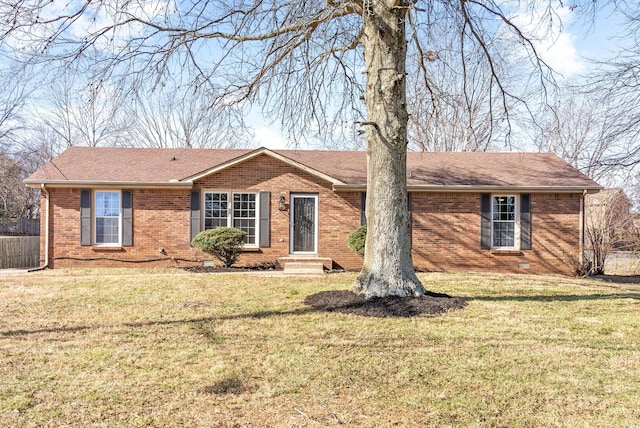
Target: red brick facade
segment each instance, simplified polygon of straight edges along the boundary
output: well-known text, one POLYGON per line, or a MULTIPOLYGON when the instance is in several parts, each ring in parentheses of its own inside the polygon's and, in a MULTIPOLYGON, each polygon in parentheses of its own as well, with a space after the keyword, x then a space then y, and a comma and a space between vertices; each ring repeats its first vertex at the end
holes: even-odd
MULTIPOLYGON (((103 266, 169 266, 199 264, 212 258, 190 246, 190 194, 191 190, 210 191, 270 191, 270 246, 247 250, 240 258, 239 265, 253 265, 273 262, 290 254, 290 210, 279 211, 279 199, 283 195, 288 204, 292 193, 318 194, 319 229, 318 257, 333 259, 333 268, 358 269, 362 260, 347 248, 347 236, 360 225, 361 192, 334 192, 331 183, 270 156, 261 155, 195 181, 193 189, 131 189, 133 202, 133 245, 113 248, 80 245, 80 188, 50 188, 49 233, 49 267, 94 265, 103 266)), ((580 247, 580 194, 547 194, 535 193, 531 195, 531 250, 513 251, 480 250, 480 193, 414 192, 412 196, 412 240, 414 265, 419 269, 441 271, 485 271, 571 274, 566 261, 567 255, 576 255, 580 247)), ((43 198, 42 217, 46 218, 43 198)), ((46 236, 43 221, 41 236, 46 236)), ((45 255, 43 238, 41 254, 45 255)))
POLYGON ((412 237, 413 259, 416 268, 431 271, 474 271, 552 273, 571 274, 571 268, 567 263, 568 256, 578 256, 580 248, 580 194, 532 194, 531 209, 531 233, 532 239, 531 250, 500 251, 480 249, 481 222, 480 217, 480 193, 442 193, 412 193, 412 237))

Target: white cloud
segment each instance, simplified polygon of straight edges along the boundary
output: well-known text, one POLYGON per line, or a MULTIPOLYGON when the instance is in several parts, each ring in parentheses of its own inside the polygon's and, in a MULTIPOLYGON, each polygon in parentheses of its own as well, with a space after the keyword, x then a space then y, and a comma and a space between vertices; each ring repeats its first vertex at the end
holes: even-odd
POLYGON ((513 18, 513 22, 530 37, 538 53, 546 63, 556 71, 567 77, 579 74, 585 70, 585 62, 580 56, 575 46, 577 39, 569 30, 574 19, 570 8, 556 4, 554 9, 555 13, 551 20, 547 9, 541 9, 521 11, 513 18))
POLYGON ((287 142, 276 127, 261 126, 253 127, 254 139, 259 146, 264 147, 271 149, 287 149, 287 142))

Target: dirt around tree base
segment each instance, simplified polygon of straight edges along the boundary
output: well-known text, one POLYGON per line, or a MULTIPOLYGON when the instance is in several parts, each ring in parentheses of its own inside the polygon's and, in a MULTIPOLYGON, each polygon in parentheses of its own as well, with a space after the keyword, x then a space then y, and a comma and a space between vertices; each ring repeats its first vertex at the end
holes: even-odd
POLYGON ((398 297, 392 296, 367 299, 362 295, 346 290, 337 290, 335 291, 323 291, 306 297, 304 303, 316 309, 331 312, 347 313, 371 317, 412 317, 422 315, 441 315, 453 309, 463 309, 467 303, 464 299, 436 293, 418 297, 398 297))

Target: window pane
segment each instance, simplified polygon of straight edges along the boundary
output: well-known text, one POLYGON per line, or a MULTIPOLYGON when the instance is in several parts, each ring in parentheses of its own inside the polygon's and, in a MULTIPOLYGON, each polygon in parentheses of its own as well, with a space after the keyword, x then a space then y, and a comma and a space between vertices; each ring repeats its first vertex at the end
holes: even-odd
POLYGON ((95 196, 95 244, 119 244, 120 240, 119 232, 120 224, 120 192, 116 191, 96 191, 95 196))
POLYGON ((96 192, 96 216, 118 216, 120 211, 119 202, 120 192, 96 192))
POLYGON ((493 247, 513 247, 515 243, 514 234, 515 230, 514 227, 514 223, 500 222, 494 224, 493 247))
POLYGON ((227 227, 228 209, 227 205, 228 203, 228 193, 213 193, 209 192, 205 193, 204 228, 207 229, 211 229, 217 227, 227 227))
POLYGON ((96 243, 103 244, 119 244, 119 218, 96 218, 96 243))
POLYGON ((227 227, 227 219, 225 218, 208 218, 206 219, 205 220, 205 230, 207 229, 211 229, 217 227, 227 227))
POLYGON ((492 244, 493 247, 515 247, 515 233, 516 215, 515 196, 494 196, 492 206, 493 211, 492 216, 493 221, 492 224, 493 231, 492 244))
POLYGON ((256 225, 255 219, 234 219, 233 226, 235 228, 245 231, 247 234, 245 238, 245 243, 250 244, 255 244, 256 241, 255 236, 256 231, 255 228, 255 223, 256 225))
POLYGON ((233 196, 233 227, 245 231, 247 234, 245 241, 248 244, 256 244, 256 193, 235 193, 233 196))

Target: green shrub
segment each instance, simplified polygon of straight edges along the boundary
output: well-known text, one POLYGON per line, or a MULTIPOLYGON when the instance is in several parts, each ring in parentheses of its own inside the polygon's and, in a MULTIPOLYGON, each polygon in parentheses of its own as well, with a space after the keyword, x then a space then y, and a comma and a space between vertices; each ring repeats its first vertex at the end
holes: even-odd
POLYGON ((364 256, 365 245, 367 229, 366 225, 357 228, 348 238, 348 246, 350 250, 351 250, 360 256, 364 256))
POLYGON ((222 262, 225 267, 230 267, 237 261, 242 251, 242 246, 245 242, 246 232, 238 229, 226 227, 218 227, 213 229, 209 229, 201 232, 194 238, 191 244, 195 247, 206 253, 214 256, 222 262))

